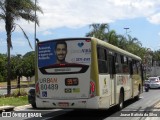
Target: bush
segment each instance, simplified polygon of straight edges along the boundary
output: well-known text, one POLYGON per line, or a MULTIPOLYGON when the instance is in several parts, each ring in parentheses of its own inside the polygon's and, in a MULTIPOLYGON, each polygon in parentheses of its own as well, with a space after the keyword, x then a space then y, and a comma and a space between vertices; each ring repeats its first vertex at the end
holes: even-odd
POLYGON ((21 87, 20 92, 19 94, 19 89, 14 90, 11 96, 15 97, 20 96, 26 96, 28 94, 24 88, 22 88, 21 87))
POLYGON ((0 82, 4 82, 4 79, 2 75, 0 73, 0 82))
POLYGON ((28 96, 20 96, 18 97, 1 97, 0 100, 0 106, 8 105, 7 106, 9 105, 14 106, 18 106, 27 105, 28 103, 28 96))

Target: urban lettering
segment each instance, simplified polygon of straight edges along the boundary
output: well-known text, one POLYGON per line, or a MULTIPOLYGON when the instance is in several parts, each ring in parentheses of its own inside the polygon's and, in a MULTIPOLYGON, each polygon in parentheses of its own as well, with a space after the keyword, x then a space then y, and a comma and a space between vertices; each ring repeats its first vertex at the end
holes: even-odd
POLYGON ((57 83, 57 81, 58 83, 57 78, 44 78, 40 80, 40 83, 57 83))

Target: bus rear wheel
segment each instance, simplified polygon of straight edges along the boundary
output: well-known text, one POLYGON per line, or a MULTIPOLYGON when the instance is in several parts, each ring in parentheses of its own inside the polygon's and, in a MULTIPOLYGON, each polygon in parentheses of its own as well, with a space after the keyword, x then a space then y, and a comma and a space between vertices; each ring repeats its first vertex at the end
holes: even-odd
POLYGON ((36 103, 33 103, 31 104, 32 108, 37 108, 36 103))

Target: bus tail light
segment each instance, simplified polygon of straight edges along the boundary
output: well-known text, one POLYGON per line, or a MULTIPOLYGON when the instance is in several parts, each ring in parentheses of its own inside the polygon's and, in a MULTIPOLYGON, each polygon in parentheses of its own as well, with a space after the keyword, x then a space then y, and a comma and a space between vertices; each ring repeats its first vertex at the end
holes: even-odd
POLYGON ((90 97, 94 97, 95 95, 95 83, 92 81, 90 81, 90 97))
POLYGON ((39 83, 37 81, 35 88, 36 86, 36 95, 39 96, 40 96, 40 94, 39 83))

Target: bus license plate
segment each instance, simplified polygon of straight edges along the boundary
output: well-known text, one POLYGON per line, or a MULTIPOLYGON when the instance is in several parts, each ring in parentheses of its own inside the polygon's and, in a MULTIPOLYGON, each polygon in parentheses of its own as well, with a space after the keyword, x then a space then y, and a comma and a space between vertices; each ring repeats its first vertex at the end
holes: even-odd
POLYGON ((59 102, 59 106, 62 107, 68 107, 69 105, 69 103, 67 102, 59 102))

